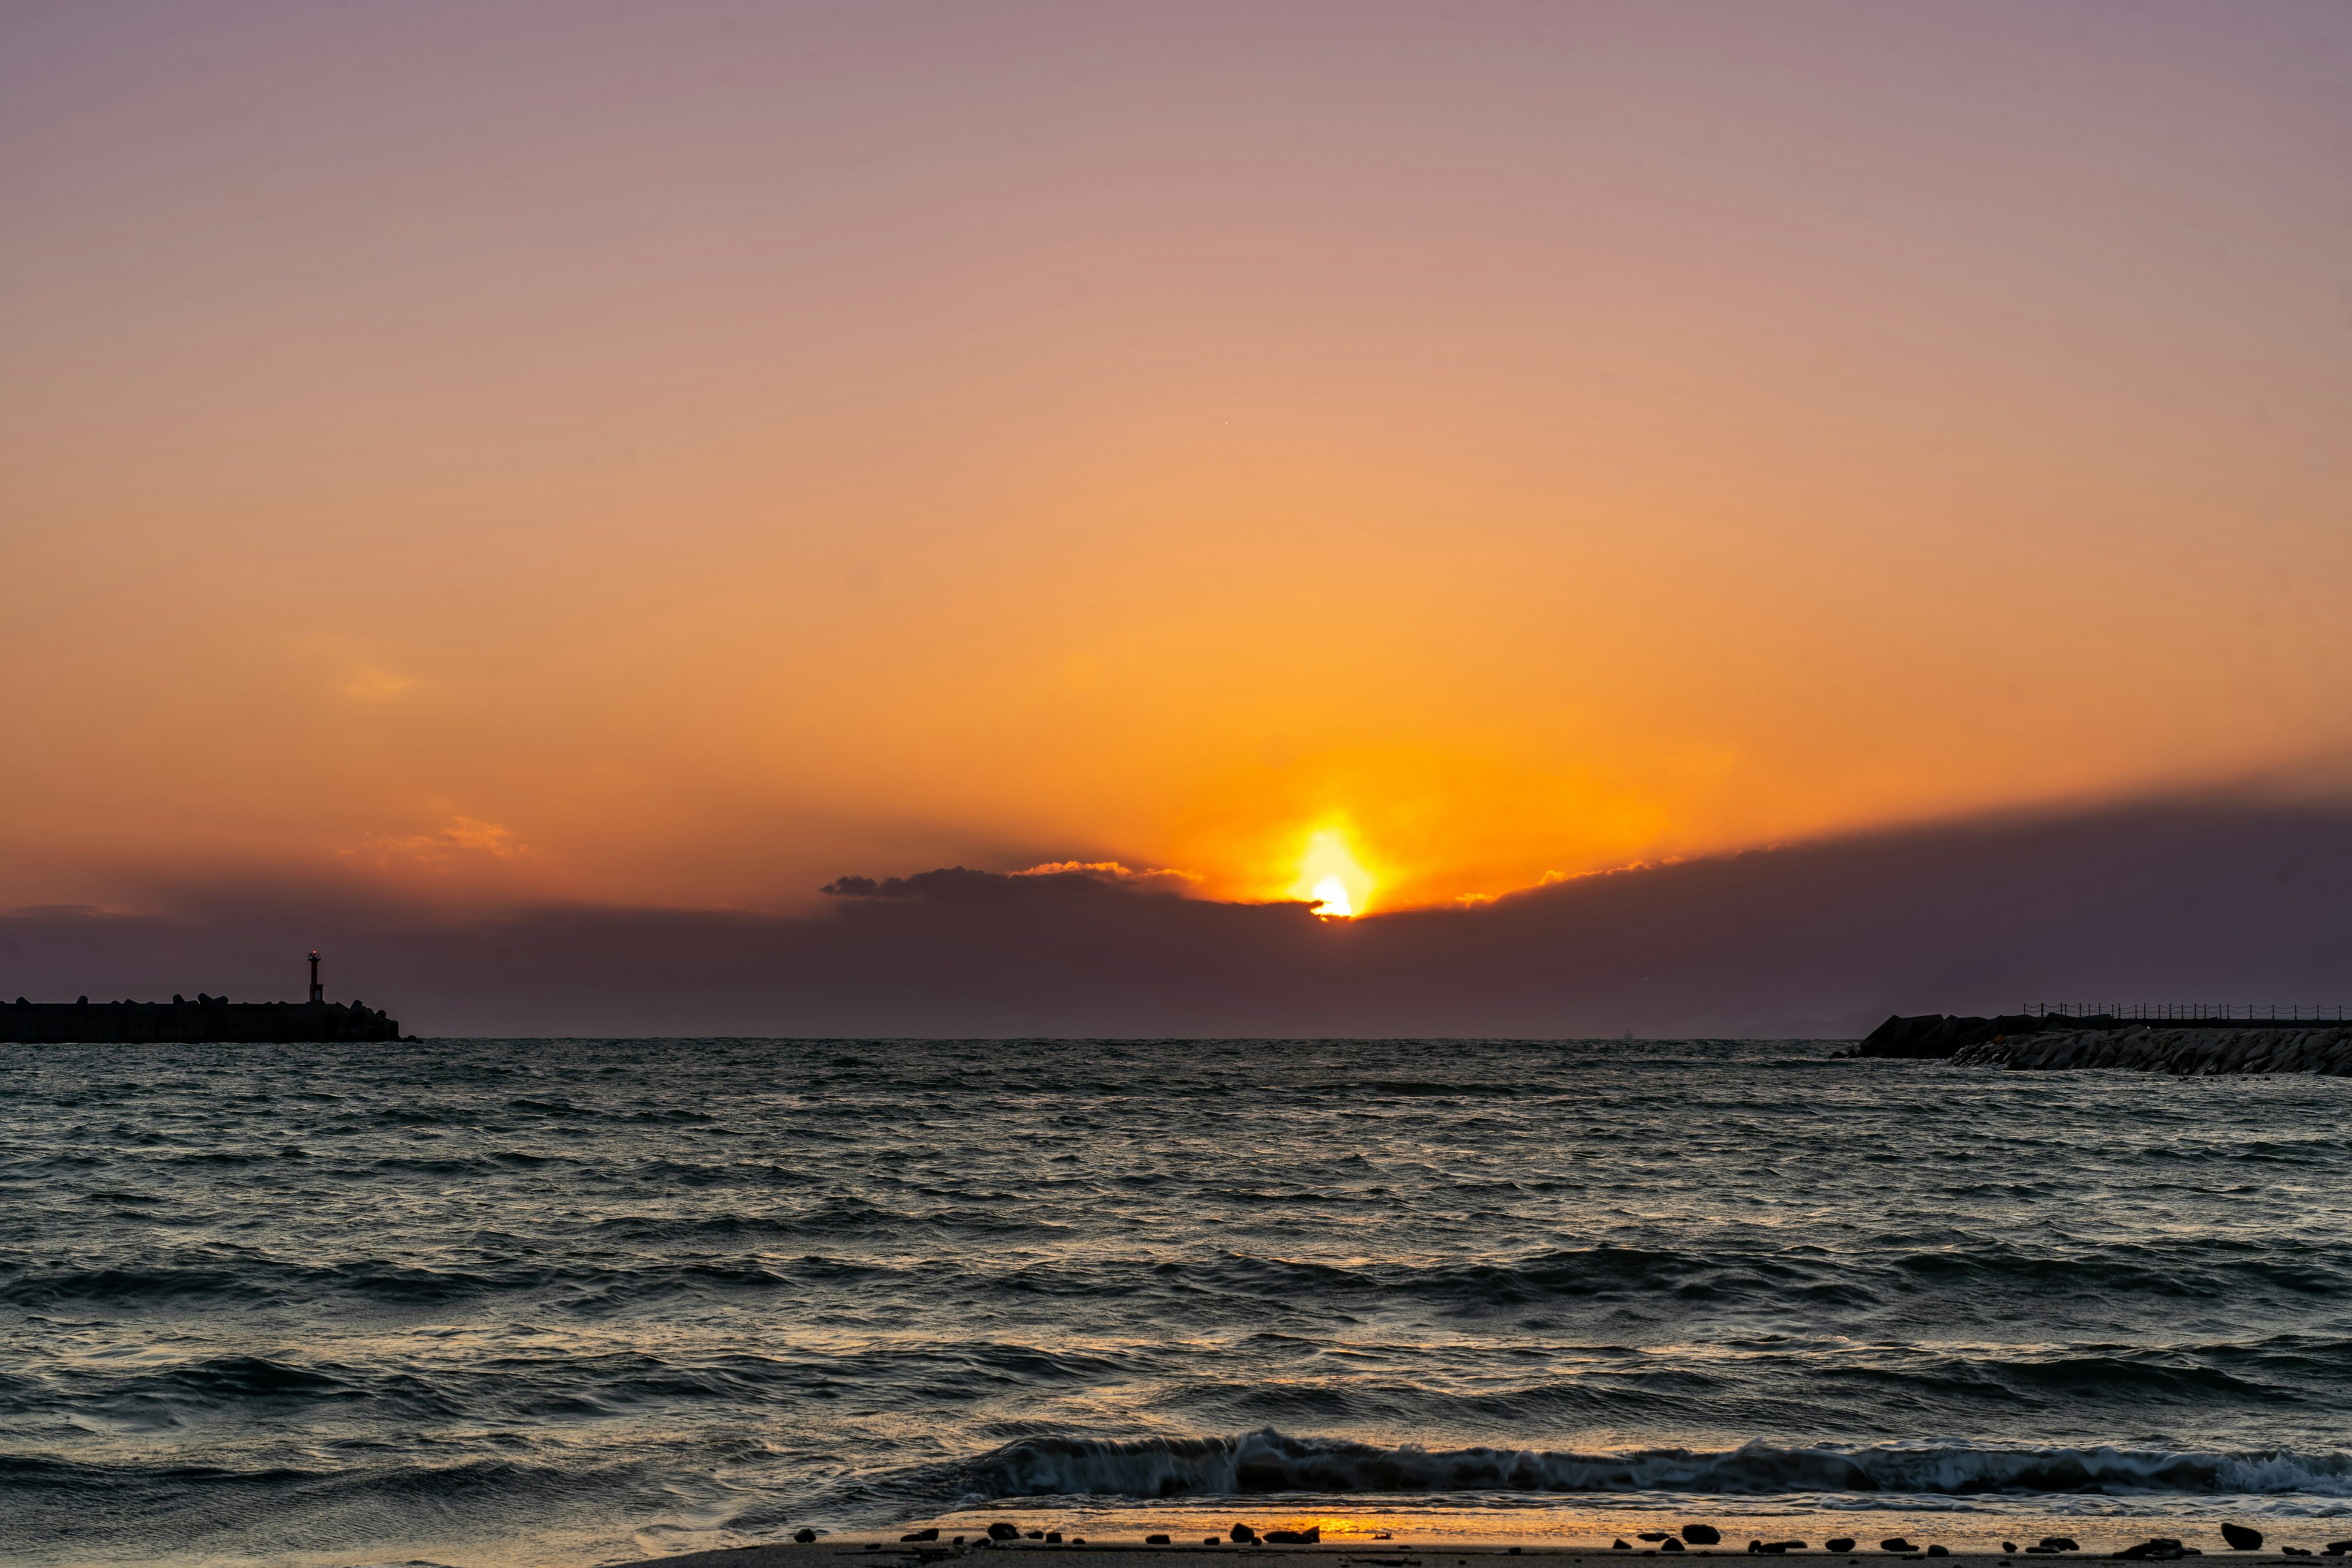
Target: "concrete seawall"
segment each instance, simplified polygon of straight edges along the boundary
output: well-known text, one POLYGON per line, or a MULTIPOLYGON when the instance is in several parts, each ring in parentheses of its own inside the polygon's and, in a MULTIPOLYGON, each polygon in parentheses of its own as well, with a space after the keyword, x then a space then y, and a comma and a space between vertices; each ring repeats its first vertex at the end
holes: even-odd
POLYGON ((2352 1077, 2352 1025, 2291 1025, 2252 1028, 2242 1025, 2232 1027, 2137 1027, 2057 1031, 2000 1037, 1965 1046, 1947 1058, 1956 1064, 2000 1067, 2012 1070, 2060 1070, 2104 1068, 2193 1076, 2297 1072, 2352 1077))

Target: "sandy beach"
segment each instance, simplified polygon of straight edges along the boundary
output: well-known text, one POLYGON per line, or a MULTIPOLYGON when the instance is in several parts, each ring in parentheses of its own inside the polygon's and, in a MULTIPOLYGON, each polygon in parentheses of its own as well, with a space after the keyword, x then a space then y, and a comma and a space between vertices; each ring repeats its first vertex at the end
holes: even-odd
MULTIPOLYGON (((2181 1552, 2252 1563, 2320 1560, 2352 1535, 2345 1518, 2273 1521, 2249 1536, 2242 1521, 2165 1510, 2091 1518, 1927 1514, 1896 1509, 1806 1512, 1773 1509, 1669 1517, 1643 1510, 1572 1521, 1507 1510, 1500 1521, 1481 1521, 1457 1510, 1372 1511, 1352 1516, 1214 1508, 1197 1503, 1095 1515, 1090 1534, 1074 1510, 969 1510, 911 1523, 903 1529, 821 1536, 814 1542, 753 1545, 662 1558, 665 1568, 819 1568, 845 1560, 874 1568, 921 1568, 960 1558, 1011 1552, 1044 1555, 1064 1568, 1136 1568, 1143 1558, 1185 1568, 1302 1556, 1350 1568, 1467 1568, 1474 1559, 1530 1557, 1571 1567, 1652 1557, 1800 1557, 1822 1563, 1937 1562, 2014 1568, 2021 1563, 2112 1558, 2158 1540, 2177 1543, 2181 1552), (2253 1550, 2233 1549, 2223 1531, 2227 1524, 2242 1542, 2261 1541, 2253 1550), (1308 1541, 1264 1539, 1275 1533, 1309 1535, 1308 1541)), ((2179 1560, 2141 1551, 2142 1560, 2179 1560)))
MULTIPOLYGON (((877 1568, 917 1568, 983 1552, 1016 1552, 1049 1554, 1057 1568, 1134 1568, 1141 1558, 1180 1568, 1212 1568, 1214 1563, 1244 1561, 1264 1564, 1276 1559, 1307 1557, 1350 1568, 1465 1568, 1475 1560, 1517 1557, 1573 1568, 1660 1553, 1654 1548, 1622 1552, 1588 1546, 1515 1545, 1468 1541, 1400 1543, 1360 1541, 1301 1545, 1148 1545, 1139 1541, 1090 1542, 1084 1545, 1028 1542, 974 1545, 827 1541, 810 1544, 782 1543, 699 1552, 662 1559, 663 1568, 817 1568, 848 1560, 877 1568)), ((1865 1561, 1947 1561, 1954 1568, 2013 1568, 2017 1563, 2050 1560, 2039 1554, 1955 1551, 1944 1558, 1867 1549, 1853 1552, 1789 1552, 1778 1555, 1820 1563, 1860 1563, 1865 1561)), ((2081 1539, 2084 1550, 2058 1557, 2106 1560, 2110 1552, 2149 1538, 2142 1533, 2129 1539, 2081 1539)), ((2309 1560, 2263 1549, 2225 1553, 2232 1563, 2266 1565, 2309 1560)), ((1744 1543, 1681 1552, 1685 1556, 1750 1556, 1744 1543)), ((2214 1547, 2200 1548, 2208 1556, 2222 1551, 2217 1534, 2214 1547)), ((2193 1545, 2188 1535, 2175 1531, 2175 1537, 2193 1545)))

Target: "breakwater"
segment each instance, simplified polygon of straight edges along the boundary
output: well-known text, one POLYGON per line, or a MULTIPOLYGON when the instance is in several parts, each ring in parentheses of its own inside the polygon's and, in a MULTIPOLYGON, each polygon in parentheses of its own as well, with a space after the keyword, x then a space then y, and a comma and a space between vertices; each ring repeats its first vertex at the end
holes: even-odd
MULTIPOLYGON (((1846 1056, 1913 1059, 1946 1059, 1967 1048, 1999 1039, 2016 1039, 2045 1034, 2146 1030, 2158 1026, 2158 1020, 2110 1012, 2070 1014, 2037 1010, 1992 1016, 1933 1015, 1889 1016, 1846 1056)), ((2258 1020, 2250 1008, 2246 1016, 2216 1016, 2162 1020, 2162 1027, 2231 1033, 2278 1029, 2283 1022, 2275 1016, 2258 1020)), ((2314 1021, 2285 1020, 2289 1032, 2305 1032, 2318 1026, 2319 1009, 2314 1009, 2314 1021)))
POLYGON ((0 1004, 0 1042, 49 1044, 79 1043, 306 1043, 388 1041, 401 1038, 398 1021, 355 1000, 348 1004, 325 1002, 237 1004, 202 994, 193 1002, 175 996, 170 1003, 113 1002, 33 1003, 20 997, 14 1004, 0 1004))
POLYGON ((1993 1037, 1962 1047, 1948 1058, 1956 1064, 2000 1067, 2013 1070, 2056 1070, 2105 1068, 2192 1076, 2268 1073, 2312 1073, 2352 1077, 2352 1026, 2194 1026, 2067 1029, 1993 1037))

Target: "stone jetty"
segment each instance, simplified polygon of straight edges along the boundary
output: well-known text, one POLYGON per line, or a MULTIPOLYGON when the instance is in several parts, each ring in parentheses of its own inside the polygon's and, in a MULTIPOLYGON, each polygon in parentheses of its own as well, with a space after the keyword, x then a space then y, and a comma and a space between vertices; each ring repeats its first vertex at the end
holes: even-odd
POLYGON ((2111 1068, 2196 1076, 2268 1073, 2307 1073, 2352 1077, 2352 1024, 2249 1026, 2135 1026, 2053 1030, 1997 1037, 1962 1046, 1945 1059, 1959 1065, 1990 1066, 2026 1071, 2111 1068))
POLYGON ((2326 1026, 2320 1023, 2255 1018, 2250 1016, 2156 1019, 2134 1018, 2114 1014, 2018 1013, 1993 1016, 1931 1015, 1890 1016, 1845 1056, 1904 1059, 1948 1059, 1971 1047, 1997 1041, 2015 1042, 2037 1035, 2142 1032, 2218 1032, 2223 1035, 2281 1029, 2300 1035, 2326 1026))
POLYGON ((312 1043, 391 1041, 401 1039, 400 1024, 382 1010, 367 1008, 356 1000, 347 1005, 329 1002, 235 1004, 223 997, 201 995, 192 1003, 177 996, 168 1003, 118 1002, 46 1004, 18 999, 12 1005, 0 1001, 0 1043, 312 1043))
POLYGON ((396 1041, 402 1038, 399 1023, 382 1009, 369 1009, 355 998, 348 1004, 327 1002, 320 976, 321 953, 314 948, 304 956, 309 967, 309 996, 307 1002, 231 1003, 227 997, 200 993, 193 1002, 176 993, 168 1004, 123 1000, 92 1005, 86 994, 70 1004, 32 1002, 20 994, 12 1005, 0 1002, 0 1043, 57 1044, 235 1043, 318 1043, 396 1041))

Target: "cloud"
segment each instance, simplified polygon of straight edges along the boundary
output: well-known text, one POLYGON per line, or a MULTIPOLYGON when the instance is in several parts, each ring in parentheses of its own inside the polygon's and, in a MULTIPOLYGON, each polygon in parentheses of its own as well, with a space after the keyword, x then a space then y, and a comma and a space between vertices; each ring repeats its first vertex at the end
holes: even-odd
POLYGON ((1022 877, 1045 877, 1083 875, 1132 887, 1157 887, 1168 890, 1181 890, 1203 882, 1202 874, 1171 868, 1134 869, 1116 861, 1082 862, 1074 859, 1040 864, 1012 874, 1022 877))
POLYGON ((376 836, 360 848, 342 851, 346 857, 365 856, 383 865, 400 863, 442 868, 465 857, 483 857, 500 860, 530 856, 534 852, 516 839, 511 830, 502 824, 460 816, 438 829, 405 836, 376 836))
POLYGON ((352 672, 342 689, 346 696, 362 701, 379 702, 393 700, 415 689, 417 683, 412 679, 371 667, 363 667, 352 672))
POLYGON ((2352 809, 2324 803, 2173 800, 2052 815, 1978 819, 1575 879, 1482 902, 1321 922, 1298 903, 1240 904, 1175 896, 1147 878, 1048 866, 1029 876, 952 867, 900 877, 842 877, 813 914, 552 906, 498 919, 449 918, 350 889, 288 890, 190 904, 170 918, 30 910, 0 920, 0 992, 38 994, 299 994, 299 952, 328 950, 337 995, 357 991, 423 1033, 902 1036, 1603 1037, 1853 1032, 1891 1011, 1994 1011, 2032 1001, 2352 1002, 2352 809))
POLYGON ((967 903, 1000 902, 1028 896, 1086 895, 1096 888, 1164 894, 1180 894, 1202 879, 1193 873, 1170 869, 1133 870, 1117 862, 1081 862, 1073 860, 1045 863, 1010 873, 997 873, 956 867, 880 879, 860 876, 843 876, 817 889, 824 896, 856 899, 924 899, 967 903))

